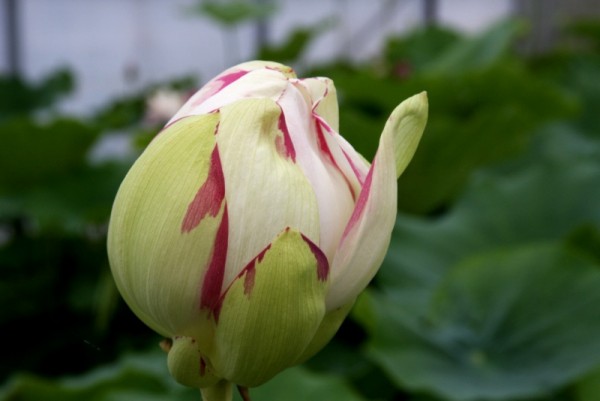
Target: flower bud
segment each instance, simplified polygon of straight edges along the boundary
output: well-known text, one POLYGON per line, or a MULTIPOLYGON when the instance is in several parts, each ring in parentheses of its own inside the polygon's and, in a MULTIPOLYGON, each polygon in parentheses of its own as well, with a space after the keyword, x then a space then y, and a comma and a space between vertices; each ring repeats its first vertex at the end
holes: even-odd
POLYGON ((109 228, 108 251, 113 275, 121 294, 138 317, 160 334, 175 339, 168 358, 169 371, 182 384, 209 389, 228 381, 245 387, 259 386, 282 370, 308 359, 332 338, 358 295, 378 271, 388 246, 396 215, 397 179, 414 154, 427 120, 427 101, 425 93, 414 96, 396 108, 386 123, 374 161, 370 165, 338 133, 338 110, 335 87, 328 78, 297 79, 291 68, 272 62, 253 61, 233 67, 216 77, 190 98, 149 145, 126 176, 115 199, 109 228))

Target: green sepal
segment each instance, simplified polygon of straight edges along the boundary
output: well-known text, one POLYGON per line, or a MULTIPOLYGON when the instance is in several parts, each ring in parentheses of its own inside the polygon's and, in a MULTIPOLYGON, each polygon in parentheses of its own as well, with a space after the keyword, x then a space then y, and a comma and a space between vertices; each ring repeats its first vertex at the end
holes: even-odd
POLYGON ((216 326, 213 352, 210 359, 217 372, 227 380, 246 387, 255 387, 265 382, 284 369, 294 364, 311 342, 325 315, 325 295, 327 281, 319 273, 318 268, 324 257, 316 247, 311 248, 305 237, 295 230, 286 229, 253 261, 236 278, 225 295, 216 326))
POLYGON ((167 362, 168 368, 171 375, 177 382, 183 385, 196 388, 204 388, 213 386, 219 382, 222 378, 215 376, 212 368, 206 359, 201 354, 196 340, 190 337, 175 337, 171 348, 168 353, 167 362))

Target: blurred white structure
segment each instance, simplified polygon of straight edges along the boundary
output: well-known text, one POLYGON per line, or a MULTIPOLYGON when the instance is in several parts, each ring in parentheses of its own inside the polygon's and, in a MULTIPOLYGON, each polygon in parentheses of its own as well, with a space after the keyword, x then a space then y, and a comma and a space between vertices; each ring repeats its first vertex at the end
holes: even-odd
MULTIPOLYGON (((148 84, 191 74, 199 77, 201 81, 208 79, 231 64, 254 57, 256 47, 255 25, 247 24, 239 27, 232 32, 227 32, 208 18, 189 14, 188 9, 198 1, 192 0, 19 0, 19 14, 21 65, 25 77, 34 80, 59 67, 69 67, 76 73, 77 91, 64 105, 65 111, 77 113, 91 112, 107 102, 112 97, 133 92, 148 84), (225 51, 233 40, 238 51, 225 51)), ((295 27, 311 25, 332 17, 338 22, 314 42, 306 56, 308 62, 320 62, 343 55, 359 60, 371 57, 376 53, 385 37, 409 30, 421 24, 421 0, 300 0, 277 0, 278 11, 268 22, 271 43, 281 42, 295 27)), ((511 12, 511 0, 439 0, 439 22, 469 32, 478 31, 511 12)), ((0 43, 0 69, 6 72, 7 66, 5 43, 0 43)))

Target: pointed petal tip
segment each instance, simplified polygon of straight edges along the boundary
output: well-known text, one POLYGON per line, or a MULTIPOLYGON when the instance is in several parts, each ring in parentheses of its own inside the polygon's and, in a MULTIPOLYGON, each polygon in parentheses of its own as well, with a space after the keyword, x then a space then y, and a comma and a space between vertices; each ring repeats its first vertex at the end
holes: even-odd
POLYGON ((426 121, 428 116, 428 96, 426 91, 423 91, 406 99, 397 106, 392 113, 389 120, 392 121, 410 117, 426 121))
POLYGON ((424 91, 403 101, 392 113, 386 124, 382 136, 391 136, 393 139, 396 164, 396 176, 399 177, 407 167, 415 152, 422 136, 427 122, 428 114, 428 101, 427 92, 424 91))

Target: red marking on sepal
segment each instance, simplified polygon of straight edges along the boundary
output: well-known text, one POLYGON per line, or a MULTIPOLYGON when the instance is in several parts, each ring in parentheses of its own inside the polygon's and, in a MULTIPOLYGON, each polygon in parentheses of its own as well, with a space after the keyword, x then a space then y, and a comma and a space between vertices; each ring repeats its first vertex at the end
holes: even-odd
POLYGON ((211 309, 213 315, 216 323, 218 323, 220 313, 224 300, 233 284, 243 276, 244 276, 244 295, 250 296, 251 293, 254 286, 255 278, 255 274, 256 262, 260 263, 263 259, 267 251, 271 248, 271 244, 266 247, 244 267, 227 288, 214 303, 214 305, 211 309))
POLYGON ((218 214, 225 197, 225 185, 223 172, 220 158, 217 146, 212 151, 208 175, 206 180, 202 185, 189 205, 181 225, 181 232, 185 233, 189 232, 199 225, 202 219, 207 215, 214 217, 218 214))
POLYGON ((199 373, 201 377, 205 376, 206 372, 206 363, 205 361, 201 356, 200 359, 199 373))
POLYGON ((244 281, 244 294, 249 297, 252 291, 254 286, 256 270, 254 264, 250 269, 246 270, 244 281))
POLYGON ((315 257, 317 264, 317 276, 320 281, 326 281, 328 277, 329 273, 329 263, 326 256, 320 248, 307 237, 303 234, 301 234, 302 239, 306 242, 315 257))
POLYGON ((200 308, 210 309, 217 321, 221 305, 221 291, 223 283, 227 256, 228 242, 228 218, 227 205, 225 205, 221 222, 217 231, 209 266, 204 276, 201 288, 200 299, 200 308))
POLYGON ((256 269, 256 263, 262 262, 267 251, 271 248, 271 244, 270 244, 262 250, 255 258, 246 265, 238 275, 237 278, 240 278, 245 275, 244 280, 244 294, 249 296, 254 286, 255 277, 256 269))

